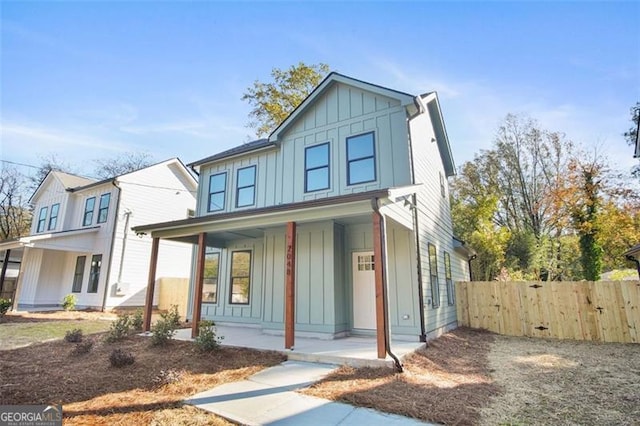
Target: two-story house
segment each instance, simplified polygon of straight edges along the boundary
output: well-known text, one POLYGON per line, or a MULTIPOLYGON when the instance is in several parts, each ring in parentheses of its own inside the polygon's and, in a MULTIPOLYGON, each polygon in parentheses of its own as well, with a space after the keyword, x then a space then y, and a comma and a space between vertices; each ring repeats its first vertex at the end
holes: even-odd
MULTIPOLYGON (((191 318, 215 320, 219 324, 232 323, 261 328, 265 333, 284 334, 284 346, 292 349, 295 335, 328 338, 359 334, 377 336, 378 357, 384 357, 390 334, 396 339, 423 340, 456 326, 454 281, 467 279, 470 250, 452 236, 447 178, 456 173, 436 93, 413 96, 332 72, 267 139, 258 140, 190 164, 200 175, 195 218, 136 227, 134 232, 150 234, 156 243, 167 240, 189 242, 197 246, 191 285, 191 318)), ((153 298, 154 271, 152 265, 148 297, 153 298)), ((192 331, 197 333, 197 320, 192 331)))
MULTIPOLYGON (((139 170, 109 179, 98 181, 56 171, 49 172, 30 199, 35 209, 30 235, 11 241, 0 243, 0 249, 9 250, 20 247, 24 250, 16 295, 18 310, 60 306, 65 294, 76 294, 78 308, 110 309, 119 307, 140 306, 144 304, 151 243, 150 238, 139 237, 130 231, 133 226, 165 220, 185 219, 194 213, 197 181, 180 160, 174 158, 139 170)), ((192 248, 189 244, 165 241, 160 252, 158 272, 160 277, 189 277, 192 248)))

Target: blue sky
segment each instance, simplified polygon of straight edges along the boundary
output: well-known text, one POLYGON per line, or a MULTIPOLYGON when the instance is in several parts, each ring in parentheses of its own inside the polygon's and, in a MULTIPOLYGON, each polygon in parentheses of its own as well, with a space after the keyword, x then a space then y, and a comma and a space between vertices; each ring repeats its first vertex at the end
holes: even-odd
POLYGON ((620 134, 630 127, 629 108, 640 99, 640 2, 515 2, 350 2, 150 2, 66 2, 2 1, 1 7, 1 159, 38 165, 38 156, 54 153, 76 166, 76 172, 91 173, 93 159, 113 156, 126 151, 148 151, 157 160, 177 156, 187 163, 253 139, 252 130, 246 127, 249 106, 239 99, 255 79, 267 80, 273 67, 285 68, 299 61, 329 64, 332 69, 357 78, 413 94, 438 90, 456 164, 472 159, 475 152, 490 146, 497 126, 507 113, 523 113, 539 120, 544 129, 564 131, 570 139, 598 149, 618 167, 627 169, 637 162, 620 134))

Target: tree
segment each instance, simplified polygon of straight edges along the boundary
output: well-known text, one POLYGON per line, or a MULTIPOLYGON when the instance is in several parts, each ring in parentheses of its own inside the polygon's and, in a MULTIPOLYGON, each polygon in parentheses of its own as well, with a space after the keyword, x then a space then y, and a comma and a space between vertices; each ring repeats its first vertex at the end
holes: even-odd
POLYGON ((248 102, 253 107, 249 114, 250 120, 248 126, 255 129, 258 136, 268 135, 300 104, 323 79, 329 72, 329 66, 323 63, 308 65, 303 62, 284 70, 274 67, 271 72, 272 82, 263 83, 257 80, 246 90, 241 99, 248 102))
MULTIPOLYGON (((623 133, 624 137, 629 145, 634 146, 638 149, 636 145, 638 142, 638 133, 640 130, 640 102, 636 102, 635 106, 631 107, 631 121, 632 125, 627 131, 623 133)), ((640 163, 632 169, 631 173, 635 176, 640 179, 640 163)))
POLYGON ((96 167, 94 171, 95 176, 100 179, 107 179, 144 168, 152 164, 152 157, 149 153, 143 152, 128 152, 112 158, 94 160, 96 167))
POLYGON ((54 153, 50 153, 39 157, 40 161, 40 165, 35 174, 29 176, 29 184, 28 189, 29 193, 27 199, 32 195, 50 171, 59 171, 67 173, 73 173, 74 168, 67 162, 54 153))
POLYGON ((4 166, 0 172, 0 240, 3 240, 20 237, 28 234, 31 222, 32 213, 28 206, 28 198, 26 189, 28 184, 24 176, 18 172, 14 167, 4 166))

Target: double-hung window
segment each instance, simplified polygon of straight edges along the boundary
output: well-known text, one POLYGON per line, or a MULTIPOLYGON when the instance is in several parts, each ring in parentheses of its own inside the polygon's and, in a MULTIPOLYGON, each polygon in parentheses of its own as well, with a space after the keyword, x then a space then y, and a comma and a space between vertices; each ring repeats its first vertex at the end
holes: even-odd
POLYGON ((437 309, 440 305, 440 295, 438 279, 437 262, 437 258, 436 247, 432 244, 428 244, 429 263, 430 269, 430 278, 432 301, 432 307, 437 309))
POLYGON ((83 226, 88 226, 92 224, 93 220, 93 215, 95 207, 95 201, 96 201, 95 197, 91 197, 86 200, 83 218, 83 226))
POLYGON ((45 229, 47 215, 48 211, 48 207, 42 207, 40 210, 37 226, 37 232, 43 232, 45 229))
POLYGON ((255 199, 256 165, 238 169, 237 174, 236 207, 244 207, 254 205, 255 199))
POLYGON ((205 254, 203 292, 202 303, 217 303, 218 273, 219 275, 219 260, 220 254, 213 249, 207 246, 205 254))
POLYGON ((93 255, 92 257, 89 278, 88 290, 86 291, 89 293, 97 293, 98 286, 99 282, 100 272, 102 259, 102 255, 93 255))
POLYGON ((251 275, 251 251, 232 251, 230 284, 231 290, 229 297, 230 304, 249 304, 249 298, 251 275))
POLYGON ((451 263, 450 256, 448 252, 444 252, 445 279, 446 279, 447 292, 448 304, 453 306, 455 303, 454 287, 452 279, 451 267, 451 263))
POLYGON ((56 228, 57 224, 57 220, 59 212, 59 204, 54 204, 53 206, 52 204, 50 216, 48 224, 48 230, 53 230, 56 228))
POLYGON ((211 212, 222 210, 225 208, 226 179, 226 172, 222 172, 217 174, 211 175, 209 179, 209 188, 208 211, 211 212))
POLYGON ((110 199, 111 193, 107 193, 102 195, 101 194, 99 206, 97 223, 103 223, 107 221, 109 205, 110 203, 110 199))
POLYGON ((76 262, 74 273, 73 283, 72 288, 72 292, 77 293, 81 292, 83 278, 86 260, 86 256, 78 256, 76 262))
POLYGON ((329 142, 305 148, 305 192, 309 192, 327 189, 330 187, 329 168, 329 142))
POLYGON ((376 180, 375 138, 373 132, 367 133, 347 138, 346 142, 347 148, 347 179, 348 185, 352 185, 374 181, 376 180))

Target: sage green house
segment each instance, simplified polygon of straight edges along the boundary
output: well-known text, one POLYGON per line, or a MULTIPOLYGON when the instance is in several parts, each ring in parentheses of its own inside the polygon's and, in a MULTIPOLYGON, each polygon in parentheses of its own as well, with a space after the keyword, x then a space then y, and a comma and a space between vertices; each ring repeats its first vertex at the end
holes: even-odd
MULTIPOLYGON (((420 341, 456 326, 454 281, 467 280, 471 251, 453 237, 447 179, 456 173, 436 93, 414 96, 332 72, 267 139, 261 139, 192 163, 199 176, 196 214, 194 218, 134 228, 135 232, 151 234, 155 241, 166 239, 195 244, 190 294, 190 318, 212 319, 219 324, 233 323, 259 328, 265 333, 285 335, 285 347, 291 347, 295 335, 331 339, 349 335, 376 335, 380 345, 390 338, 420 341)), ((153 289, 153 262, 149 281, 153 289)))

